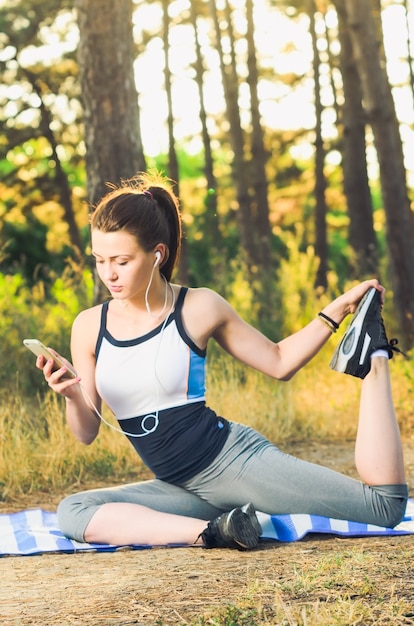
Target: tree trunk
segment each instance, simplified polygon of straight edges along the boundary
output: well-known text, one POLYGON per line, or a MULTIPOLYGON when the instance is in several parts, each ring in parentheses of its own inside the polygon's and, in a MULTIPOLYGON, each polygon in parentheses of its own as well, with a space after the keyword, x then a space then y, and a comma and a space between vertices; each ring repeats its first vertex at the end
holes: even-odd
POLYGON ((190 2, 190 19, 194 32, 195 49, 196 57, 195 66, 196 82, 198 91, 200 106, 199 117, 200 115, 201 132, 204 154, 204 172, 206 179, 206 186, 204 228, 203 237, 207 238, 210 251, 209 258, 205 260, 210 266, 216 281, 221 277, 225 259, 223 259, 222 238, 219 226, 218 206, 217 195, 217 182, 214 171, 214 162, 210 136, 207 123, 207 115, 204 97, 204 92, 203 88, 205 71, 197 24, 198 10, 195 2, 190 2))
POLYGON ((327 12, 330 8, 329 6, 324 8, 323 15, 322 14, 324 25, 324 31, 327 44, 326 54, 329 67, 329 76, 331 88, 334 97, 333 104, 332 104, 337 122, 339 122, 341 115, 341 111, 337 96, 337 92, 338 92, 335 79, 335 71, 338 66, 338 58, 337 53, 333 51, 333 38, 336 44, 337 37, 331 37, 329 25, 329 21, 327 18, 327 12))
POLYGON ((40 101, 41 124, 41 131, 51 147, 53 159, 55 163, 55 178, 59 193, 60 201, 63 208, 64 218, 68 228, 68 232, 71 245, 74 250, 76 255, 79 256, 83 253, 83 247, 82 240, 75 216, 73 206, 71 189, 68 180, 61 163, 58 153, 58 143, 52 128, 53 117, 45 103, 44 90, 40 80, 31 72, 27 68, 23 71, 31 84, 40 101))
POLYGON ((402 144, 392 94, 385 70, 382 64, 370 0, 346 0, 347 17, 356 64, 360 76, 363 93, 363 101, 373 133, 379 163, 381 187, 387 226, 387 239, 389 248, 395 304, 399 316, 405 347, 412 347, 414 339, 414 244, 412 215, 408 196, 402 144))
POLYGON ((324 172, 325 154, 325 150, 322 132, 322 107, 320 89, 320 64, 315 23, 315 16, 316 8, 314 0, 308 0, 308 12, 310 19, 310 31, 312 39, 313 55, 314 88, 315 102, 315 116, 316 120, 315 127, 315 253, 319 260, 319 263, 315 279, 315 287, 325 290, 327 286, 328 256, 326 216, 327 210, 325 192, 326 194, 326 181, 324 172))
MULTIPOLYGON (((244 134, 241 125, 240 114, 238 102, 238 79, 235 66, 234 49, 231 40, 230 45, 230 60, 227 64, 224 59, 224 53, 222 45, 222 33, 214 0, 210 0, 209 4, 215 28, 217 49, 219 56, 227 116, 229 124, 229 133, 233 156, 232 168, 238 204, 238 214, 242 246, 251 282, 253 281, 257 258, 251 212, 248 176, 248 170, 245 159, 244 134)), ((227 33, 230 39, 233 40, 230 9, 226 1, 227 23, 227 33)))
POLYGON ((266 165, 268 156, 266 153, 259 106, 258 87, 258 71, 254 31, 253 0, 246 0, 246 15, 247 27, 246 31, 247 49, 247 81, 250 93, 251 135, 251 208, 254 226, 257 231, 256 240, 258 268, 258 298, 260 302, 258 309, 258 320, 260 328, 265 332, 269 332, 268 327, 273 326, 272 322, 275 308, 274 277, 274 271, 272 255, 272 232, 269 213, 268 188, 266 165))
MULTIPOLYGON (((163 16, 163 36, 164 58, 164 68, 165 86, 167 101, 167 118, 168 140, 168 172, 169 176, 173 182, 174 193, 180 198, 179 167, 177 153, 175 148, 174 127, 173 102, 172 95, 172 79, 169 60, 169 31, 170 21, 168 13, 169 0, 162 0, 163 16)), ((185 233, 182 239, 181 255, 177 275, 177 280, 182 284, 187 284, 189 280, 188 259, 186 240, 185 233)))
POLYGON ((346 20, 345 0, 334 0, 338 17, 338 34, 341 48, 339 58, 344 94, 344 103, 342 109, 342 159, 344 192, 347 203, 349 219, 349 242, 355 254, 355 258, 352 263, 352 275, 358 278, 370 277, 378 274, 378 254, 377 243, 373 220, 373 210, 366 159, 366 119, 362 104, 362 96, 360 80, 352 52, 352 47, 346 20))
POLYGON ((408 0, 403 0, 402 4, 403 4, 405 16, 406 34, 407 61, 410 82, 411 94, 413 102, 413 112, 414 110, 414 62, 413 57, 411 53, 413 43, 410 35, 410 31, 409 10, 408 0))
POLYGON ((272 231, 269 218, 268 185, 266 171, 267 156, 264 143, 259 106, 258 89, 258 76, 256 52, 254 37, 253 0, 246 0, 247 35, 248 59, 247 63, 248 69, 247 81, 249 86, 252 129, 251 151, 252 155, 252 184, 254 192, 254 197, 252 201, 257 226, 259 250, 261 265, 268 272, 272 265, 271 248, 272 231))
POLYGON ((76 0, 75 5, 77 9, 80 34, 78 56, 85 126, 86 160, 88 183, 88 197, 91 203, 96 203, 106 191, 106 182, 118 183, 122 178, 131 178, 137 171, 146 169, 140 132, 138 101, 133 67, 134 55, 134 47, 132 35, 132 0, 122 0, 76 0))
MULTIPOLYGON (((88 199, 92 205, 96 204, 107 191, 106 182, 117 184, 122 180, 130 178, 139 171, 146 169, 139 124, 139 113, 133 66, 134 56, 134 48, 132 32, 132 0, 75 0, 80 34, 78 53, 81 90, 84 113, 88 199)), ((96 280, 95 301, 102 299, 104 292, 101 283, 96 280)))

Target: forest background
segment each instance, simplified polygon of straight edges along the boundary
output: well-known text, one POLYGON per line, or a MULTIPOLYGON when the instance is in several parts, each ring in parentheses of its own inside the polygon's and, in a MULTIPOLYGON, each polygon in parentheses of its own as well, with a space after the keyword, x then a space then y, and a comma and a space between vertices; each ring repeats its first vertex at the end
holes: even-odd
MULTIPOLYGON (((128 454, 99 443, 95 456, 72 459, 59 453, 65 434, 62 405, 48 391, 21 340, 35 336, 68 357, 71 324, 78 311, 107 297, 95 279, 89 248, 88 213, 108 187, 145 169, 161 171, 170 177, 181 200, 185 232, 183 252, 176 280, 193 286, 208 285, 226 296, 242 315, 274 339, 301 328, 328 301, 355 281, 376 275, 389 288, 385 318, 390 332, 408 352, 414 343, 414 267, 413 224, 414 176, 414 121, 413 8, 408 0, 205 1, 79 0, 3 0, 0 4, 0 111, 2 126, 0 141, 0 379, 2 442, 0 485, 3 499, 50 483, 60 489, 88 476, 114 477, 114 469, 125 478, 135 470, 128 454), (9 465, 22 457, 33 459, 11 475, 9 465), (27 454, 29 448, 46 453, 27 454), (56 415, 63 417, 57 430, 56 415), (50 474, 44 464, 48 454, 50 474)), ((328 379, 318 389, 318 402, 309 394, 320 366, 318 359, 299 389, 282 391, 228 363, 218 349, 211 349, 211 386, 220 406, 237 402, 235 389, 243 386, 240 413, 261 415, 260 429, 273 439, 324 433, 318 411, 306 428, 301 420, 326 394, 326 409, 333 410, 328 379), (273 417, 278 408, 285 417, 276 427, 273 417), (258 398, 272 396, 272 412, 258 398)), ((402 419, 410 415, 411 367, 405 362, 398 365, 403 387, 400 402, 402 419)), ((347 425, 340 435, 351 433, 347 425)))

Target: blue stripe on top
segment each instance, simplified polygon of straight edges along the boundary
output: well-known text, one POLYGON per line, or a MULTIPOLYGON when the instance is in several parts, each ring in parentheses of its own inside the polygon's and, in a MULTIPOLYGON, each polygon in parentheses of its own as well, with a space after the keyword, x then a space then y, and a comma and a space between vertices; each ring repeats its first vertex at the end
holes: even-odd
POLYGON ((190 350, 190 363, 188 381, 188 386, 187 397, 189 401, 200 397, 200 389, 203 389, 203 395, 205 392, 205 358, 200 356, 194 352, 190 350))

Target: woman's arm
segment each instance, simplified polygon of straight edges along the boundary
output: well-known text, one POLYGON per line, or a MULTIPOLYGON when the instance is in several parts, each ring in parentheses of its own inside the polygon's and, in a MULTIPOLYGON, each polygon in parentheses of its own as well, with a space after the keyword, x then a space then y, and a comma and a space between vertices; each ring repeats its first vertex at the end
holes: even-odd
MULTIPOLYGON (((283 380, 288 380, 299 370, 315 356, 331 335, 329 328, 319 319, 312 320, 309 324, 299 331, 276 343, 272 341, 241 319, 230 305, 222 298, 213 292, 206 291, 200 297, 197 308, 206 312, 203 317, 207 322, 209 336, 213 337, 229 354, 246 364, 276 379, 283 380)), ((384 298, 384 288, 374 279, 361 283, 336 299, 324 308, 323 312, 338 324, 342 322, 348 314, 353 313, 364 294, 372 287, 378 288, 384 298)), ((193 315, 189 320, 189 331, 191 331, 193 315)), ((201 337, 197 332, 195 323, 195 336, 201 337)), ((204 343, 206 338, 202 338, 200 343, 204 343)))
POLYGON ((38 357, 36 364, 41 369, 50 388, 64 397, 66 401, 66 417, 70 428, 77 439, 87 445, 93 442, 99 432, 100 420, 92 406, 92 402, 100 412, 101 408, 101 401, 95 386, 95 366, 94 341, 97 333, 90 331, 95 327, 96 309, 89 309, 80 314, 75 320, 72 327, 71 350, 74 367, 79 377, 72 379, 65 379, 65 368, 52 372, 53 361, 47 361, 42 357, 38 357))

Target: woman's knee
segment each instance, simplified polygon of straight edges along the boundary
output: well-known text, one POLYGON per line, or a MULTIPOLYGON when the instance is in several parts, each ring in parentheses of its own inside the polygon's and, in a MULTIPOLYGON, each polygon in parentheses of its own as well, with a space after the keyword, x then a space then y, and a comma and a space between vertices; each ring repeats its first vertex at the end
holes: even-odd
POLYGON ((407 485, 385 485, 381 486, 377 486, 372 488, 379 496, 377 501, 376 512, 378 519, 375 523, 378 525, 389 528, 393 528, 401 522, 405 514, 408 497, 408 489, 407 485))
POLYGON ((83 543, 86 528, 95 512, 100 505, 98 502, 90 502, 87 493, 80 493, 71 495, 63 499, 58 505, 57 510, 58 525, 62 533, 67 537, 83 543))

